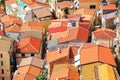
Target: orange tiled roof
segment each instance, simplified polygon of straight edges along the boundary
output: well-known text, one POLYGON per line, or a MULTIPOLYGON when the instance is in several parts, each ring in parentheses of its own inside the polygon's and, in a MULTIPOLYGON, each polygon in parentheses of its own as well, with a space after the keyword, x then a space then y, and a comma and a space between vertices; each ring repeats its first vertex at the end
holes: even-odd
POLYGON ((95 47, 84 48, 86 49, 81 49, 81 62, 80 60, 81 64, 81 65, 95 62, 99 62, 97 61, 108 64, 115 66, 116 66, 116 64, 114 60, 113 56, 110 49, 105 47, 99 46, 93 46, 95 47))
POLYGON ((28 5, 30 8, 38 7, 37 6, 50 7, 48 4, 38 2, 34 2, 28 5))
POLYGON ((74 55, 75 57, 78 53, 78 48, 76 48, 76 44, 75 46, 71 46, 70 49, 70 58, 74 58, 74 55))
POLYGON ((62 23, 58 23, 54 24, 50 24, 48 28, 48 29, 51 28, 56 28, 60 27, 62 23))
POLYGON ((64 79, 69 78, 74 80, 78 80, 79 78, 78 68, 73 66, 74 65, 61 64, 56 65, 54 66, 50 80, 56 80, 57 78, 60 79, 64 79))
POLYGON ((19 67, 22 67, 30 65, 35 66, 41 68, 43 68, 43 60, 36 57, 28 57, 30 58, 26 58, 22 59, 19 65, 19 67))
POLYGON ((68 36, 68 32, 66 31, 62 32, 60 32, 53 34, 47 35, 51 38, 49 39, 52 40, 59 38, 57 39, 62 38, 63 38, 68 36))
POLYGON ((82 8, 77 10, 76 9, 76 14, 85 14, 89 15, 93 17, 95 13, 95 11, 88 9, 82 8))
POLYGON ((81 49, 93 47, 99 45, 99 46, 108 47, 109 49, 109 45, 105 42, 100 42, 99 44, 93 43, 84 43, 81 45, 81 49))
POLYGON ((41 45, 42 41, 40 39, 32 37, 27 37, 29 38, 21 39, 19 44, 18 47, 18 51, 24 53, 36 53, 40 52, 40 48, 42 44, 41 45))
POLYGON ((70 1, 63 1, 58 3, 57 2, 58 8, 62 9, 67 8, 73 8, 74 4, 70 1))
POLYGON ((43 26, 39 23, 31 21, 29 22, 23 23, 21 27, 21 31, 25 31, 34 30, 40 30, 40 32, 43 28, 43 26))
POLYGON ((47 60, 47 63, 49 63, 56 60, 60 59, 64 57, 69 56, 69 48, 70 50, 69 46, 68 48, 61 49, 60 52, 58 50, 50 52, 49 51, 46 55, 47 59, 46 57, 47 60))
POLYGON ((52 16, 52 15, 48 9, 43 7, 43 8, 38 9, 34 10, 33 9, 33 13, 37 16, 35 17, 40 18, 48 17, 52 16), (42 12, 42 13, 41 14, 41 12, 42 12))
POLYGON ((115 32, 113 30, 109 29, 102 28, 100 29, 95 30, 97 31, 92 32, 92 34, 95 38, 100 39, 114 39, 115 35, 115 32))
POLYGON ((20 30, 20 26, 16 24, 14 24, 10 26, 5 28, 5 32, 19 32, 20 30))
POLYGON ((83 41, 87 41, 88 39, 89 31, 86 29, 81 27, 79 28, 74 28, 69 30, 69 34, 68 37, 62 38, 59 39, 59 43, 65 42, 68 41, 77 39, 83 41), (84 35, 83 36, 83 34, 84 34, 84 35))
POLYGON ((109 4, 105 6, 101 5, 100 8, 100 9, 105 10, 116 10, 116 4, 109 4))
POLYGON ((22 67, 18 68, 18 73, 20 74, 16 74, 13 78, 13 80, 32 80, 41 73, 41 69, 37 67, 33 66, 24 66, 26 67, 22 67))
POLYGON ((81 45, 81 49, 88 48, 95 46, 97 45, 94 43, 84 43, 81 45))
POLYGON ((8 15, 4 15, 6 16, 1 17, 1 22, 5 24, 6 25, 17 23, 18 24, 22 24, 22 20, 21 22, 16 16, 8 15))
POLYGON ((52 21, 51 24, 49 25, 49 27, 48 27, 49 30, 51 28, 67 27, 67 22, 66 21, 61 21, 59 22, 59 21, 57 21, 58 23, 54 23, 54 22, 56 22, 56 21, 52 21), (52 23, 53 22, 53 23, 52 23))

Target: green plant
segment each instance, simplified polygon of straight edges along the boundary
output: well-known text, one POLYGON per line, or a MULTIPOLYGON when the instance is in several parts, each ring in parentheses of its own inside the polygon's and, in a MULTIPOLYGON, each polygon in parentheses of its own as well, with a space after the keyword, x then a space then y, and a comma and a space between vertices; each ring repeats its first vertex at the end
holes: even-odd
POLYGON ((47 79, 44 74, 41 74, 34 79, 36 80, 47 80, 47 79))

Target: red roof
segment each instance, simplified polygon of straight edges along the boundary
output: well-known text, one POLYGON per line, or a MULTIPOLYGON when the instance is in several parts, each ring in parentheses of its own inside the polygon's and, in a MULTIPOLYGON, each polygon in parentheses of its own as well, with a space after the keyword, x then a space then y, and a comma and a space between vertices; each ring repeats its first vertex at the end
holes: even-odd
POLYGON ((50 52, 49 51, 46 55, 47 59, 47 63, 48 63, 59 60, 60 59, 65 57, 69 57, 69 52, 70 48, 69 47, 67 48, 61 49, 60 52, 58 50, 50 52))
POLYGON ((39 76, 41 72, 41 69, 37 67, 30 65, 32 66, 26 66, 18 68, 18 74, 16 74, 13 78, 13 80, 34 80, 36 76, 37 78, 38 74, 39 76))
POLYGON ((65 22, 63 22, 60 27, 54 28, 49 28, 49 32, 48 30, 49 34, 60 32, 63 32, 67 30, 67 23, 65 22))
POLYGON ((94 43, 85 43, 81 45, 81 49, 88 48, 95 46, 97 45, 94 43))
POLYGON ((110 49, 105 47, 99 46, 92 46, 94 47, 84 48, 86 49, 81 49, 81 56, 80 54, 81 60, 80 58, 81 65, 86 64, 92 63, 95 62, 100 62, 108 64, 115 66, 116 66, 116 64, 114 60, 114 58, 110 49))
POLYGON ((69 35, 67 37, 61 38, 59 39, 59 43, 65 42, 68 41, 77 39, 83 41, 87 41, 88 39, 89 31, 86 29, 81 27, 79 28, 74 28, 69 30, 69 35))
POLYGON ((109 29, 100 28, 102 29, 98 29, 92 33, 93 36, 98 39, 114 39, 115 35, 115 32, 113 30, 109 29))
POLYGON ((85 28, 85 29, 89 29, 90 27, 90 22, 79 22, 79 26, 85 28))
POLYGON ((18 51, 22 53, 38 53, 40 50, 41 45, 42 41, 40 39, 32 37, 27 37, 29 38, 21 39, 18 47, 18 51))
POLYGON ((10 26, 5 28, 5 32, 19 32, 20 30, 20 26, 16 24, 14 24, 10 26))
POLYGON ((40 31, 38 30, 42 31, 43 27, 43 25, 39 23, 32 21, 27 22, 23 23, 21 27, 21 31, 26 31, 33 30, 37 30, 40 31))
POLYGON ((8 15, 4 15, 6 16, 1 17, 1 22, 5 24, 3 25, 10 25, 15 23, 21 25, 22 24, 22 20, 21 22, 16 16, 8 15))
POLYGON ((79 14, 74 15, 76 16, 70 16, 69 15, 68 20, 72 20, 77 21, 75 20, 80 20, 81 15, 79 14))

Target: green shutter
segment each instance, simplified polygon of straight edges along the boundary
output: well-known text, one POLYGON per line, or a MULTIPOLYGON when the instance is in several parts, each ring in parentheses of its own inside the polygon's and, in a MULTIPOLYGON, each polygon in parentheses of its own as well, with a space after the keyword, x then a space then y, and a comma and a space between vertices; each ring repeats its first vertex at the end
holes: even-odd
POLYGON ((3 66, 3 61, 0 61, 0 65, 3 66))

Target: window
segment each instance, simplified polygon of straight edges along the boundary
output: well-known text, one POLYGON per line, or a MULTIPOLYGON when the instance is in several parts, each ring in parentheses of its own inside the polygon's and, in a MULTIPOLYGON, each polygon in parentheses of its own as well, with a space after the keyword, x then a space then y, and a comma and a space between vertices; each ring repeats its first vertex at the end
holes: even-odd
POLYGON ((31 54, 31 57, 35 55, 33 54, 31 54))
POLYGON ((4 70, 3 69, 1 70, 2 74, 4 74, 4 70))
POLYGON ((96 5, 90 5, 90 9, 95 9, 96 7, 96 5))
POLYGON ((4 77, 2 77, 2 80, 4 80, 4 77))
POLYGON ((57 2, 62 2, 64 0, 57 0, 57 2))
POLYGON ((3 54, 0 54, 0 58, 4 57, 3 56, 3 54))
POLYGON ((0 61, 0 65, 3 66, 3 61, 0 61))
POLYGON ((25 54, 22 54, 22 57, 25 57, 25 54))

